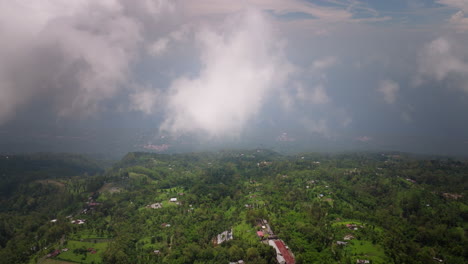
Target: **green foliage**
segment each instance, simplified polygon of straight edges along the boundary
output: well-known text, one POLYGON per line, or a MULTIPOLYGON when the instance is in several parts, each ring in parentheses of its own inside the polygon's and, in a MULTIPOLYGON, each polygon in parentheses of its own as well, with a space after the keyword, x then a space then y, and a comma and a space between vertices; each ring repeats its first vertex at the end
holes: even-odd
POLYGON ((96 163, 80 156, 68 155, 51 155, 13 156, 0 158, 0 172, 4 174, 0 186, 0 259, 6 263, 35 263, 53 250, 69 248, 54 259, 79 263, 226 263, 242 259, 249 263, 276 263, 276 253, 273 248, 261 242, 255 231, 262 229, 258 219, 267 220, 276 236, 284 241, 295 255, 297 263, 356 263, 356 259, 367 259, 375 263, 431 263, 436 258, 443 259, 445 263, 464 263, 468 257, 467 224, 468 220, 467 185, 468 162, 444 159, 434 160, 417 159, 396 153, 380 154, 359 153, 355 154, 323 155, 314 153, 295 156, 283 156, 267 150, 249 151, 225 151, 209 153, 166 155, 142 153, 130 153, 112 167, 103 172, 96 163), (221 232, 232 229, 234 239, 215 246, 214 239, 221 232), (85 219, 84 225, 72 224, 71 219, 85 219), (152 209, 147 205, 161 203, 163 208, 152 209), (336 243, 353 236, 346 246, 336 243), (177 197, 177 203, 168 200, 177 197))

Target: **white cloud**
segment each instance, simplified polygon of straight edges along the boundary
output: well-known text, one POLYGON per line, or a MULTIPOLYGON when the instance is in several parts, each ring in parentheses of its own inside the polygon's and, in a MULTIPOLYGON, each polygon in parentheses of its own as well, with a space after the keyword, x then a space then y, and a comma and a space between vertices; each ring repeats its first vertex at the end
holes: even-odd
POLYGON ((160 90, 154 89, 146 87, 135 92, 129 95, 131 105, 130 106, 130 110, 140 111, 146 114, 152 114, 161 103, 162 105, 162 96, 160 90))
MULTIPOLYGON (((1 3, 0 20, 0 30, 2 37, 2 45, 0 49, 0 123, 13 117, 17 109, 39 98, 51 98, 52 106, 60 116, 79 115, 89 115, 101 109, 101 102, 113 97, 126 85, 131 74, 131 65, 136 59, 139 46, 143 39, 142 32, 143 23, 128 10, 127 0, 106 0, 102 1, 80 0, 63 1, 55 0, 44 0, 39 3, 34 1, 12 0, 1 3)), ((142 5, 144 1, 133 4, 133 7, 142 5)), ((151 10, 156 11, 154 5, 151 10)))
POLYGON ((148 47, 148 53, 153 56, 159 56, 161 55, 167 50, 170 39, 164 37, 159 39, 148 47))
POLYGON ((166 36, 160 38, 154 42, 149 44, 147 48, 147 52, 151 55, 157 57, 163 55, 163 54, 168 52, 170 48, 170 45, 184 40, 187 38, 190 31, 190 26, 188 25, 183 25, 177 30, 173 31, 166 36))
POLYGON ((207 15, 208 14, 214 15, 227 14, 244 10, 249 7, 258 9, 259 10, 269 10, 275 13, 281 14, 297 12, 306 13, 318 19, 331 22, 344 21, 351 21, 353 14, 345 7, 328 7, 317 5, 308 1, 296 0, 290 0, 286 1, 282 0, 256 0, 242 1, 220 0, 201 0, 197 1, 189 0, 182 1, 185 11, 193 16, 207 15))
POLYGON ((460 9, 464 11, 468 12, 468 2, 465 0, 437 0, 438 3, 444 5, 455 8, 460 9))
POLYGON ((303 101, 310 102, 314 104, 324 104, 329 103, 330 99, 325 90, 325 87, 321 84, 320 84, 316 86, 311 89, 307 89, 301 84, 297 84, 297 92, 296 97, 301 100, 303 101))
POLYGON ((316 71, 321 71, 325 70, 334 66, 338 63, 338 58, 334 56, 330 56, 328 57, 327 57, 316 60, 312 63, 311 70, 315 72, 316 71))
POLYGON ((459 10, 450 17, 449 22, 452 26, 453 26, 458 30, 464 31, 468 31, 468 16, 467 18, 466 14, 468 11, 468 1, 464 0, 438 0, 437 2, 443 5, 445 5, 459 10))
POLYGON ((400 88, 399 84, 394 81, 390 80, 384 80, 382 81, 381 81, 377 90, 382 93, 384 98, 385 102, 389 104, 393 104, 396 100, 397 95, 400 89, 400 88))
POLYGON ((294 106, 300 103, 325 104, 329 103, 331 100, 326 91, 325 85, 327 78, 326 70, 336 65, 339 61, 337 57, 333 56, 330 56, 322 58, 313 61, 307 71, 302 71, 303 74, 314 79, 309 85, 305 86, 303 82, 296 81, 290 92, 285 90, 280 93, 280 99, 283 107, 287 110, 292 110, 294 106))
POLYGON ((419 57, 419 61, 418 74, 415 79, 415 85, 421 85, 433 80, 437 81, 452 80, 457 88, 468 92, 468 62, 465 62, 462 58, 466 57, 467 54, 465 46, 458 49, 448 40, 444 38, 438 38, 427 44, 423 49, 419 57))
POLYGON ((198 75, 192 78, 186 77, 180 77, 172 82, 167 99, 167 116, 160 130, 174 133, 195 132, 202 131, 212 136, 236 136, 258 112, 262 106, 266 98, 284 84, 293 69, 291 65, 285 60, 280 42, 274 37, 269 22, 260 12, 250 10, 237 15, 224 23, 220 32, 210 28, 201 31, 196 34, 201 50, 201 63, 202 67, 198 75))

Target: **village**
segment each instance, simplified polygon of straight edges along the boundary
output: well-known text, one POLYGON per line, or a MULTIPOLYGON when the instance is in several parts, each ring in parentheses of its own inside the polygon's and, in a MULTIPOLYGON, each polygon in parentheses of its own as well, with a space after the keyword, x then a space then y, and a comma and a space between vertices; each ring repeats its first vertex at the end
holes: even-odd
MULTIPOLYGON (((275 250, 276 254, 276 259, 279 264, 295 264, 295 259, 293 254, 288 246, 280 239, 274 234, 267 220, 263 219, 257 219, 256 229, 257 230, 256 234, 260 241, 260 242, 270 246, 275 250)), ((217 235, 213 240, 213 245, 218 245, 233 239, 233 233, 232 229, 223 232, 217 235)), ((236 262, 230 262, 230 264, 240 264, 244 263, 244 260, 239 260, 236 262)))
MULTIPOLYGON (((262 262, 283 264, 300 263, 330 263, 338 259, 357 264, 388 263, 383 244, 378 241, 386 234, 387 230, 364 214, 357 214, 353 209, 356 197, 351 192, 345 196, 338 188, 340 179, 358 179, 363 172, 355 167, 335 169, 333 177, 322 176, 318 170, 295 171, 279 170, 276 174, 268 171, 278 165, 274 161, 261 161, 253 163, 254 171, 237 184, 235 188, 226 183, 208 183, 211 178, 205 178, 192 188, 179 184, 160 183, 159 179, 150 177, 149 171, 130 172, 119 182, 106 182, 107 189, 102 188, 82 196, 79 205, 69 212, 49 221, 48 225, 67 226, 72 232, 63 237, 66 243, 56 241, 55 247, 48 244, 40 254, 44 264, 55 263, 59 261, 81 261, 86 264, 111 258, 115 239, 114 230, 107 228, 112 222, 126 223, 125 219, 118 216, 126 213, 135 220, 125 228, 130 242, 135 244, 134 255, 151 263, 171 263, 172 258, 178 257, 189 263, 188 259, 202 258, 206 261, 220 258, 213 263, 241 264, 262 262), (114 209, 119 215, 101 214, 115 203, 120 206, 114 209), (148 191, 141 195, 134 186, 148 191), (315 250, 319 247, 328 248, 329 252, 315 250), (184 251, 177 252, 182 248, 191 248, 184 251), (308 241, 315 242, 305 246, 308 241), (110 191, 119 188, 119 192, 110 191)), ((405 189, 420 188, 420 178, 406 177, 395 177, 395 181, 405 189)), ((454 192, 439 192, 433 194, 445 201, 456 201, 465 197, 454 192)), ((223 177, 228 170, 213 170, 202 177, 223 177)), ((316 169, 326 165, 323 161, 312 160, 305 166, 316 169)), ((177 172, 177 166, 169 165, 165 170, 187 176, 186 167, 177 172)), ((436 203, 428 200, 421 203, 429 211, 436 203)), ((440 255, 433 255, 430 262, 446 262, 440 255)), ((300 163, 306 158, 299 157, 300 163)), ((377 171, 385 171, 377 167, 377 171)), ((208 164, 209 168, 216 165, 208 164)))
POLYGON ((268 244, 275 249, 276 253, 276 258, 279 264, 294 264, 295 260, 294 256, 289 247, 280 239, 274 234, 268 223, 266 219, 262 219, 257 222, 257 227, 261 227, 259 231, 257 231, 257 236, 261 239, 262 243, 268 244))

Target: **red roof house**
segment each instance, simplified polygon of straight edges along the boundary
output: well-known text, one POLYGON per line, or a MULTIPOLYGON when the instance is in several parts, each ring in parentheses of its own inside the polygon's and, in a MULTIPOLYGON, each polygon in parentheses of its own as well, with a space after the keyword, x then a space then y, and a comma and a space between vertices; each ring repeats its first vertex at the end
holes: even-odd
POLYGON ((283 241, 279 240, 276 240, 274 241, 277 247, 281 253, 282 256, 285 260, 287 264, 295 264, 295 260, 293 256, 291 254, 287 249, 286 246, 283 241))

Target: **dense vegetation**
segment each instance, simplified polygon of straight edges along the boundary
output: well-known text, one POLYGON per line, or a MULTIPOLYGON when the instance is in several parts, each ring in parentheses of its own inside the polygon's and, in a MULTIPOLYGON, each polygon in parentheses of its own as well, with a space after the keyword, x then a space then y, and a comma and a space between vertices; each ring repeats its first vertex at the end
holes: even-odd
POLYGON ((112 167, 104 171, 94 162, 81 156, 41 154, 17 156, 0 156, 0 263, 226 263, 243 259, 247 263, 276 263, 276 254, 272 247, 260 242, 256 234, 259 219, 266 219, 276 235, 290 247, 298 263, 355 263, 359 259, 378 263, 466 263, 468 259, 468 199, 468 162, 448 159, 420 159, 401 154, 305 154, 293 156, 284 156, 265 150, 167 155, 143 153, 130 153, 112 167), (232 229, 234 239, 216 246, 212 241, 218 233, 232 229), (170 198, 177 198, 177 202, 170 202, 170 198))

